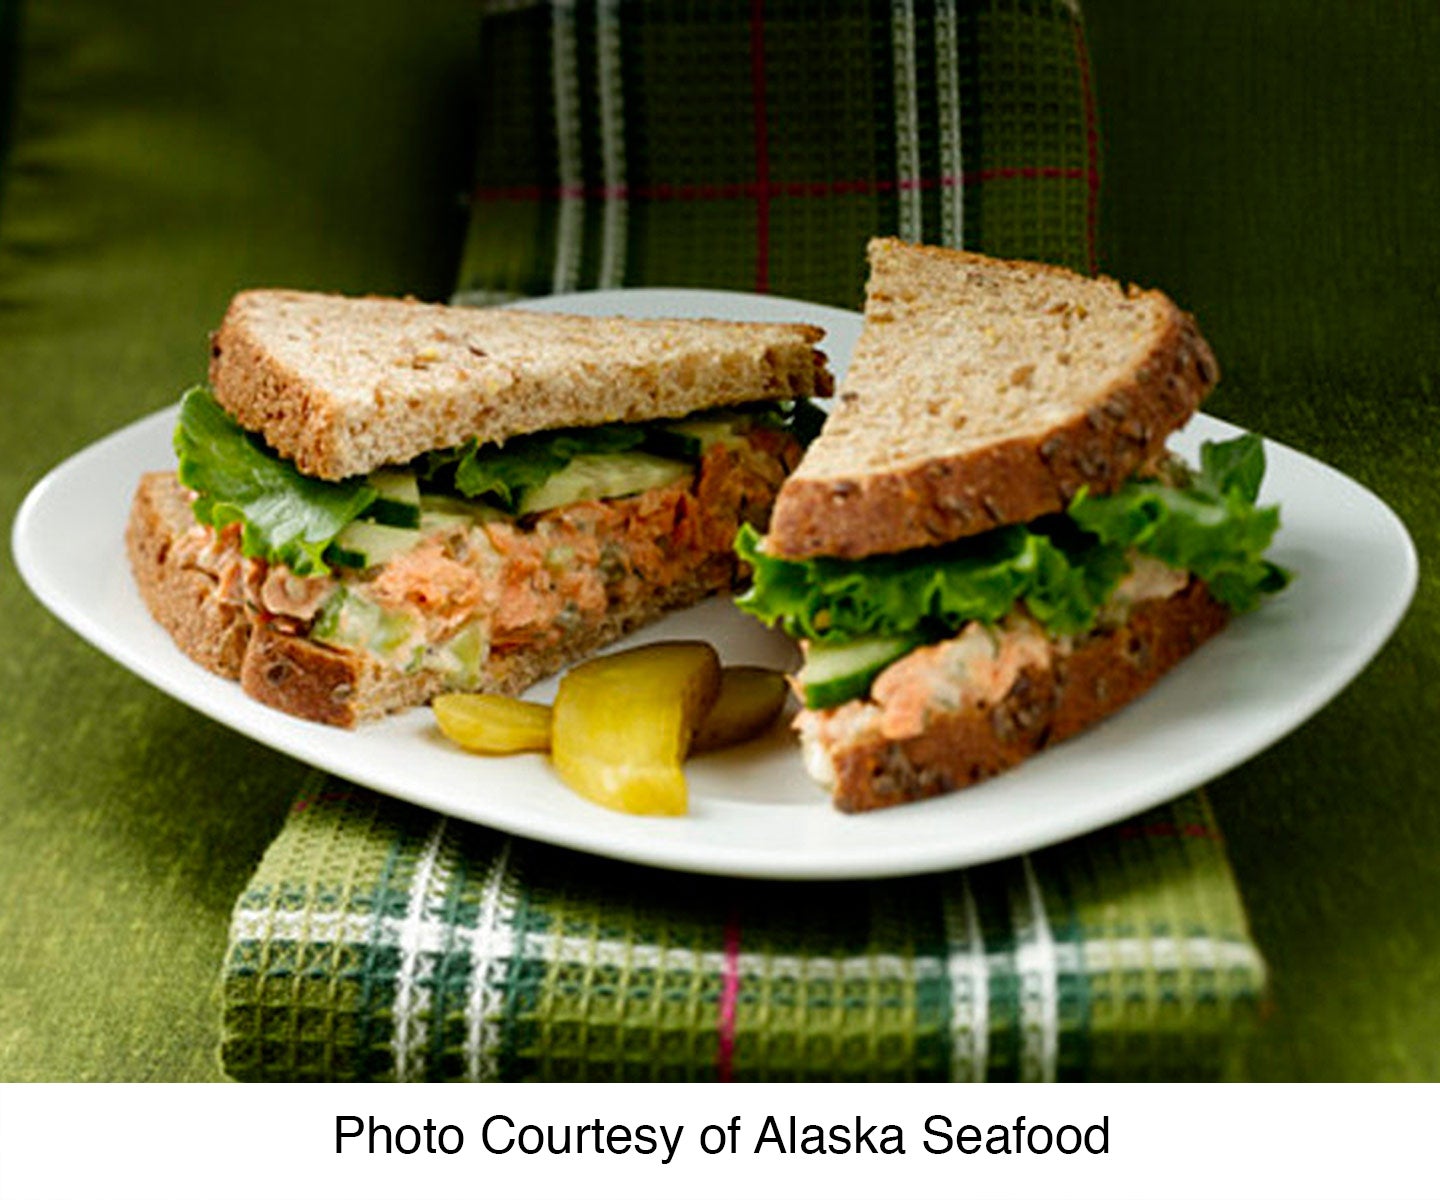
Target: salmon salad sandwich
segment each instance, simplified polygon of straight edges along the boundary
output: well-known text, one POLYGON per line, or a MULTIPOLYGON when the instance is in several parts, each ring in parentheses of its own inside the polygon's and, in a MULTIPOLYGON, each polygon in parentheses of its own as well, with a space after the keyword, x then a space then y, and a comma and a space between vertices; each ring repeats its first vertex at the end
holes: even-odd
POLYGON ((175 436, 177 470, 147 474, 138 485, 126 533, 131 566, 146 606, 186 655, 268 705, 311 720, 347 727, 457 690, 514 694, 664 613, 735 586, 739 568, 733 546, 741 524, 764 526, 780 486, 822 418, 808 399, 832 392, 817 329, 808 325, 559 315, 508 309, 469 309, 401 300, 257 289, 236 296, 212 340, 208 384, 183 395, 175 436))
POLYGON ((807 769, 845 812, 870 810, 955 790, 1015 766, 1047 745, 1072 736, 1136 698, 1228 622, 1286 584, 1286 572, 1263 557, 1278 524, 1278 510, 1257 504, 1264 468, 1263 442, 1253 434, 1205 446, 1193 467, 1167 452, 1166 439, 1185 424, 1219 377, 1215 357, 1192 319, 1162 294, 1045 266, 877 238, 872 244, 863 329, 829 421, 780 490, 768 533, 742 528, 736 546, 754 571, 740 608, 801 640, 806 662, 792 681, 804 707, 796 721, 807 769))

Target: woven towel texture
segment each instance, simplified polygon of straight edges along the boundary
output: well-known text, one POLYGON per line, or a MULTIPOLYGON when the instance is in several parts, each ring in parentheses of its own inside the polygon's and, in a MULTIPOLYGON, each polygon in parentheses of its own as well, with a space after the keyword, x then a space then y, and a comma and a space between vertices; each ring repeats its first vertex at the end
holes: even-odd
POLYGON ((1122 1079, 1211 1077, 1227 1069, 1263 993, 1264 967, 1251 942, 1215 822, 1203 798, 1190 796, 1106 833, 994 866, 908 880, 853 884, 772 884, 681 876, 522 842, 326 780, 316 775, 236 907, 224 984, 226 1070, 240 1079, 413 1080, 1122 1079))
POLYGON ((880 233, 1092 268, 1100 147, 1079 6, 1059 0, 915 0, 775 0, 762 4, 705 3, 669 5, 593 0, 589 3, 514 6, 484 24, 476 185, 457 295, 479 304, 521 295, 631 285, 710 287, 774 293, 854 308, 863 296, 865 240, 880 233))

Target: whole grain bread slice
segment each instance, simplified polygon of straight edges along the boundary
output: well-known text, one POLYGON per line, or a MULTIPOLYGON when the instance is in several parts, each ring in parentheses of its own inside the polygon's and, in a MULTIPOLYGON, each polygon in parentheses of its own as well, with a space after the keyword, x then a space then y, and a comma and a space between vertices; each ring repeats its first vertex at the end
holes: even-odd
POLYGON ((859 813, 961 789, 1009 769, 1046 747, 1074 736, 1139 697, 1158 682, 1160 678, 1226 625, 1231 611, 1213 599, 1203 583, 1193 578, 1188 586, 1168 597, 1138 603, 1122 625, 1094 632, 1073 645, 1055 643, 1048 664, 1027 664, 1001 698, 976 696, 934 718, 915 736, 888 739, 873 721, 853 720, 838 726, 843 735, 822 741, 802 725, 802 740, 807 742, 807 763, 823 755, 823 772, 838 810, 859 813))
POLYGON ((1162 294, 1037 263, 1009 261, 885 238, 872 240, 864 326, 831 417, 779 495, 765 548, 781 557, 859 557, 939 544, 1062 509, 1082 486, 1101 493, 1115 489, 1139 467, 1158 458, 1168 435, 1187 421, 1219 376, 1216 360, 1192 319, 1162 294))
POLYGON ((830 395, 832 382, 816 345, 824 332, 812 325, 559 315, 507 309, 462 308, 389 298, 351 297, 280 290, 255 290, 237 294, 211 341, 210 384, 218 401, 245 427, 261 433, 272 447, 309 475, 336 480, 476 438, 493 443, 542 429, 686 415, 697 410, 756 400, 830 395))
MULTIPOLYGON (((133 500, 125 538, 132 570, 145 605, 183 653, 208 670, 241 683, 246 693, 267 705, 305 719, 348 728, 426 702, 449 687, 442 674, 433 670, 403 671, 365 653, 321 644, 262 619, 225 595, 217 577, 171 550, 195 526, 189 494, 172 473, 156 472, 143 475, 133 500)), ((713 575, 685 578, 643 604, 608 611, 601 620, 567 634, 560 642, 492 654, 477 690, 510 696, 613 642, 672 609, 693 605, 715 590, 713 575)))

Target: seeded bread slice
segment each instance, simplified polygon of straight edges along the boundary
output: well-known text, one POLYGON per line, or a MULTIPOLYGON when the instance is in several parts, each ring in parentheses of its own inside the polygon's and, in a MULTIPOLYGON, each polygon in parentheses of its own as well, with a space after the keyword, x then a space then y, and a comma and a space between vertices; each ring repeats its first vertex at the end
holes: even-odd
POLYGON ((1215 358, 1192 319, 1161 293, 1081 276, 1054 266, 993 259, 970 253, 875 238, 869 245, 870 272, 863 329, 832 416, 780 493, 765 548, 780 557, 859 557, 939 544, 1062 509, 1082 486, 1106 493, 1160 454, 1167 436, 1186 422, 1219 376, 1215 358))
POLYGON ((1140 602, 1121 626, 1093 633, 1069 648, 1056 645, 1048 664, 1031 663, 1020 670, 1004 695, 993 700, 979 695, 931 720, 917 736, 895 739, 883 737, 874 721, 853 720, 835 728, 840 736, 818 738, 801 723, 807 763, 824 775, 838 809, 847 812, 869 811, 960 789, 1011 768, 1046 747, 1075 735, 1144 694, 1166 673, 1226 625, 1231 611, 1213 599, 1203 583, 1196 580, 1170 597, 1140 602))
MULTIPOLYGON (((147 608, 187 656, 210 671, 240 682, 246 693, 268 705, 304 719, 348 727, 426 702, 449 687, 441 674, 431 669, 405 673, 367 654, 326 646, 261 620, 245 606, 226 600, 214 575, 201 568, 181 565, 181 556, 170 554, 177 541, 195 526, 187 493, 173 474, 158 472, 143 475, 134 498, 126 538, 133 573, 147 608)), ((559 643, 492 655, 478 690, 513 695, 674 609, 695 604, 716 589, 713 572, 681 581, 647 603, 607 613, 599 622, 569 634, 559 643)))
POLYGON ((327 479, 343 478, 476 438, 486 443, 544 429, 686 415, 697 410, 756 400, 830 395, 833 384, 816 346, 824 331, 809 325, 584 317, 501 309, 471 309, 384 298, 357 298, 279 290, 257 290, 237 294, 211 344, 210 384, 219 403, 305 473, 327 479))

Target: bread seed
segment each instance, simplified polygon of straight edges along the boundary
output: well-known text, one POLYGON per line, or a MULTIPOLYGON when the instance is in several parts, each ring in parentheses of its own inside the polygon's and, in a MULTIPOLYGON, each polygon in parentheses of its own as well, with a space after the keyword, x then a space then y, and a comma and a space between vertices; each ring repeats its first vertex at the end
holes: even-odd
POLYGON ((965 500, 955 497, 941 496, 937 502, 939 507, 944 511, 951 514, 961 521, 968 521, 972 510, 970 506, 965 500))
POLYGON ((1092 482, 1102 480, 1107 476, 1108 466, 1105 456, 1092 447, 1081 453, 1077 458, 1076 465, 1079 472, 1084 479, 1092 482))

